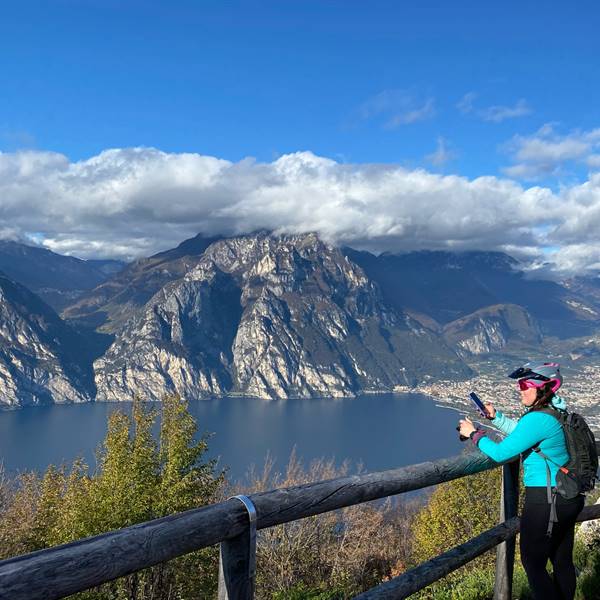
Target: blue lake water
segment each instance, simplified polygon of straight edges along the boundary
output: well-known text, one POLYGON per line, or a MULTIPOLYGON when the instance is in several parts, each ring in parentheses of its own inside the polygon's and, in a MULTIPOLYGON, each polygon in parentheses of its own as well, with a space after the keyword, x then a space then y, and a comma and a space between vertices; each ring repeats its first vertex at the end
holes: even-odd
MULTIPOLYGON (((200 432, 211 432, 209 456, 219 458, 220 466, 228 466, 231 479, 241 479, 251 464, 261 467, 268 453, 274 458, 276 470, 284 469, 293 448, 304 461, 322 457, 333 458, 339 463, 346 459, 356 463, 361 462, 366 470, 377 471, 458 454, 462 448, 455 429, 459 414, 451 410, 436 407, 432 399, 416 394, 382 394, 346 399, 330 399, 271 401, 247 398, 232 398, 196 401, 190 404, 190 410, 197 420, 200 432)), ((0 411, 0 460, 8 472, 33 469, 42 470, 52 463, 70 462, 79 455, 91 465, 95 465, 94 450, 105 436, 107 416, 114 410, 132 410, 129 403, 89 403, 84 404, 31 407, 15 411, 0 411)))

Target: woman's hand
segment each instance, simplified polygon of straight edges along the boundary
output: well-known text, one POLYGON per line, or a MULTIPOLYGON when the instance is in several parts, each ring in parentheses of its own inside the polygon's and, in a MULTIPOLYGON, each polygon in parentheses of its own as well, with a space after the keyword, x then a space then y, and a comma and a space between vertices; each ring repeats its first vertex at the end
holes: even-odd
POLYGON ((496 410, 493 405, 492 403, 488 402, 484 403, 484 404, 488 418, 490 419, 494 419, 496 415, 496 410))
POLYGON ((459 421, 459 433, 463 436, 468 438, 471 434, 476 428, 470 419, 466 418, 459 421))

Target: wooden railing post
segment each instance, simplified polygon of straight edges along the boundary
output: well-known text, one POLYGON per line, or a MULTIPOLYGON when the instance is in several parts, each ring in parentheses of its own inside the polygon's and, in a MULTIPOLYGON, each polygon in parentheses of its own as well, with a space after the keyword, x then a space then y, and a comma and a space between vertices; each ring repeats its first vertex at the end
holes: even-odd
MULTIPOLYGON (((498 545, 496 555, 496 567, 494 593, 493 600, 510 600, 512 596, 512 590, 515 550, 515 537, 512 537, 498 545)), ((519 500, 519 477, 520 461, 517 460, 502 466, 502 482, 500 508, 500 523, 517 516, 519 500)))
POLYGON ((248 513, 249 519, 249 525, 247 529, 237 536, 225 541, 220 544, 220 554, 218 592, 218 600, 253 600, 255 587, 256 563, 256 545, 257 513, 254 505, 248 497, 242 495, 234 496, 243 503, 248 513))

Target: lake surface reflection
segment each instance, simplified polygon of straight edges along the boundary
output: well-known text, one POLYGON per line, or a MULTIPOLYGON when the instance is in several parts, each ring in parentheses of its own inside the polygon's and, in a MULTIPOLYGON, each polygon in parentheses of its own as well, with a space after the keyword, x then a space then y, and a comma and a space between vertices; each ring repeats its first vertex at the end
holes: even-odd
MULTIPOLYGON (((367 471, 383 470, 458 454, 462 448, 455 429, 459 413, 437 407, 431 399, 418 394, 382 394, 346 399, 327 399, 270 401, 248 398, 231 398, 195 401, 190 404, 190 410, 197 419, 200 431, 212 432, 209 455, 220 459, 220 465, 228 466, 231 479, 240 479, 252 463, 261 468, 268 453, 275 461, 275 469, 284 469, 293 447, 305 462, 320 457, 334 458, 338 464, 347 458, 354 463, 361 462, 367 471)), ((116 409, 131 411, 130 403, 90 403, 75 405, 55 405, 0 412, 0 459, 8 472, 30 469, 42 470, 52 463, 70 462, 79 455, 91 465, 95 465, 94 450, 105 436, 107 416, 116 409)))

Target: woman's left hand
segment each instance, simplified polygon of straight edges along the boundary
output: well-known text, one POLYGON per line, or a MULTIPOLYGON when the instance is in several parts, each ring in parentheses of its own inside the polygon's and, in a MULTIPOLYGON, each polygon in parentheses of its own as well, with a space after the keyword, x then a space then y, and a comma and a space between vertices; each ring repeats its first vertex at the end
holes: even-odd
POLYGON ((472 432, 476 430, 476 428, 470 419, 466 418, 459 421, 459 431, 461 435, 465 437, 469 437, 472 432))

